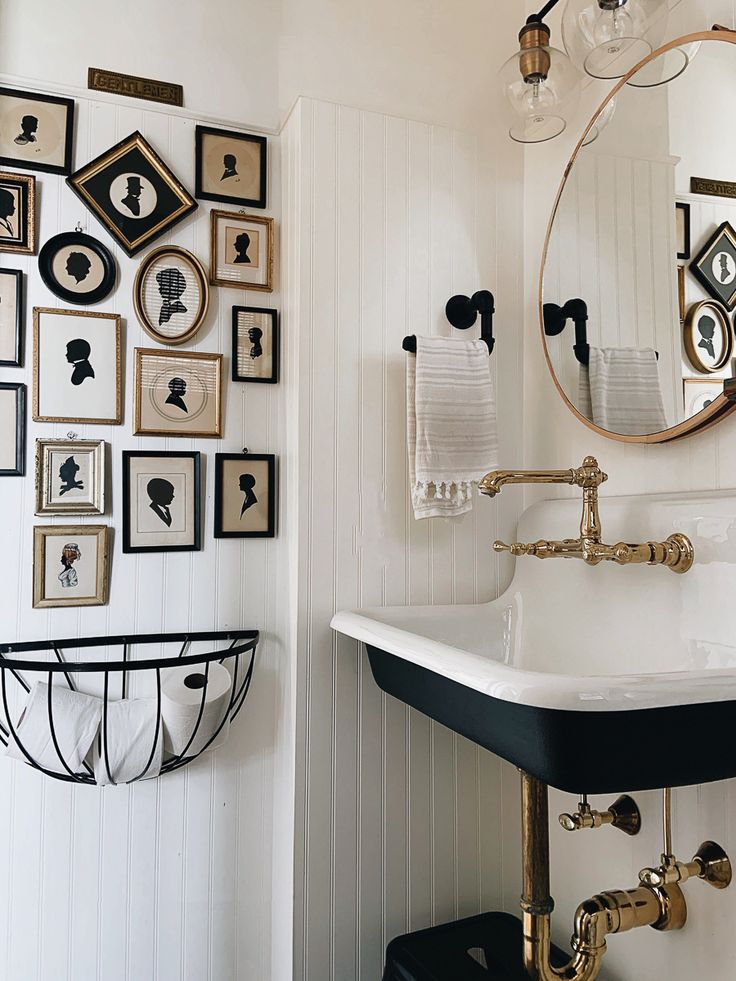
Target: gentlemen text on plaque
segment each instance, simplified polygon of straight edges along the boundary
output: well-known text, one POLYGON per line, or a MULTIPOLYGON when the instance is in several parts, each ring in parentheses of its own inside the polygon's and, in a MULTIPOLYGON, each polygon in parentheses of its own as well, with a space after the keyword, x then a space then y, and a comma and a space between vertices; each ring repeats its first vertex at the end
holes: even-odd
POLYGON ((149 79, 96 68, 88 68, 88 88, 95 90, 177 106, 183 106, 183 87, 178 84, 149 79))
POLYGON ((691 193, 702 194, 732 198, 736 198, 736 183, 728 181, 691 177, 690 184, 691 193))

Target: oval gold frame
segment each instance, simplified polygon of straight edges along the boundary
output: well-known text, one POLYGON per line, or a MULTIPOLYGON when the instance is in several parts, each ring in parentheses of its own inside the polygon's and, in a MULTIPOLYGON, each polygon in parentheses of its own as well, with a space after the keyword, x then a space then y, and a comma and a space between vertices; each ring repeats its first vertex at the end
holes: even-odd
POLYGON ((702 41, 717 41, 736 44, 736 32, 717 27, 710 31, 692 33, 673 40, 655 50, 621 78, 598 108, 586 127, 565 168, 548 223, 541 259, 538 296, 539 320, 547 366, 558 392, 567 406, 580 422, 598 435, 620 442, 648 444, 669 442, 703 431, 718 422, 736 409, 736 403, 721 395, 707 408, 691 418, 660 432, 635 436, 617 434, 600 428, 580 413, 572 403, 558 380, 553 367, 544 331, 543 312, 543 297, 544 271, 547 260, 553 226, 569 175, 586 138, 602 110, 616 96, 634 74, 660 56, 678 47, 702 41))
POLYGON ((196 256, 187 250, 177 246, 163 246, 152 250, 142 261, 136 273, 133 288, 133 300, 136 315, 142 327, 151 338, 160 343, 169 346, 178 346, 192 339, 200 328, 206 316, 209 304, 209 284, 207 275, 203 266, 196 256), (176 256, 191 267, 199 282, 200 290, 200 299, 198 311, 192 326, 181 336, 173 337, 161 334, 148 319, 144 310, 142 293, 144 280, 153 263, 166 254, 176 256))
POLYGON ((684 344, 687 356, 693 369, 704 375, 713 374, 722 370, 729 362, 733 354, 733 330, 727 309, 719 301, 711 300, 703 300, 693 304, 687 312, 683 326, 684 332, 684 344), (723 336, 723 354, 719 363, 711 367, 705 366, 693 344, 692 329, 695 320, 703 308, 711 309, 720 328, 723 336))

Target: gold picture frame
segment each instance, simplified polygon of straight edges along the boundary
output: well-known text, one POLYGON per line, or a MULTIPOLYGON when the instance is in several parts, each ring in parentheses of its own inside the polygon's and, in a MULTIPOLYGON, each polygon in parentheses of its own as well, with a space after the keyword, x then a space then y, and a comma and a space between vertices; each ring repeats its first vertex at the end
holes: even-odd
POLYGON ((690 417, 708 408, 719 396, 723 395, 723 380, 709 377, 703 378, 683 377, 683 400, 685 416, 690 417))
POLYGON ((685 268, 683 265, 677 265, 678 308, 678 312, 680 323, 683 324, 686 316, 686 297, 685 268))
POLYGON ((703 374, 711 374, 721 371, 728 365, 733 353, 733 331, 728 312, 720 302, 713 300, 705 300, 693 304, 687 312, 683 326, 685 351, 693 369, 703 374), (701 339, 696 345, 695 331, 705 318, 713 322, 713 336, 719 330, 721 339, 717 348, 713 344, 712 364, 707 359, 711 352, 707 346, 710 340, 700 329, 701 339), (716 349, 720 352, 719 357, 714 356, 716 349))
POLYGON ((266 292, 273 292, 274 238, 274 218, 216 209, 211 212, 210 243, 210 284, 219 286, 266 292), (227 244, 231 244, 236 256, 233 262, 227 261, 224 251, 227 244), (228 227, 221 229, 228 222, 228 227))
POLYGON ((108 525, 34 525, 33 574, 33 609, 57 607, 106 605, 108 600, 109 588, 109 549, 110 531, 108 525), (61 573, 49 567, 49 563, 58 561, 61 566, 61 573), (50 540, 54 542, 53 553, 48 546, 50 540))
POLYGON ((173 437, 198 438, 223 438, 223 425, 222 368, 224 359, 222 354, 171 350, 156 348, 136 348, 134 352, 135 362, 134 403, 134 434, 173 437), (210 426, 197 425, 196 420, 210 420, 210 426))
MULTIPOLYGON (((206 272, 198 258, 187 250, 177 246, 162 246, 151 251, 143 260, 136 273, 133 289, 133 300, 137 318, 148 335, 157 342, 171 346, 185 343, 195 336, 205 319, 209 304, 209 285, 206 272), (182 264, 191 271, 197 291, 197 308, 190 325, 179 333, 175 333, 175 325, 170 322, 177 317, 176 304, 186 313, 190 312, 181 300, 182 296, 189 303, 186 278, 182 275, 184 282, 180 290, 170 281, 168 285, 173 304, 165 295, 164 283, 160 283, 158 289, 160 295, 157 302, 162 302, 162 311, 159 317, 159 326, 153 323, 146 303, 146 289, 149 277, 155 265, 167 259, 171 264, 166 271, 181 270, 182 264), (163 307, 166 303, 173 312, 163 321, 163 307), (167 323, 167 332, 161 329, 163 323, 167 323)), ((160 270, 155 276, 159 277, 164 270, 160 270)))
POLYGON ((36 176, 4 172, 0 172, 0 252, 28 255, 36 255, 36 176), (13 220, 18 221, 17 230, 13 230, 13 220), (5 208, 2 204, 3 200, 8 201, 5 208), (12 201, 12 211, 9 209, 12 201))
POLYGON ((57 439, 40 438, 36 440, 35 483, 36 515, 91 514, 102 515, 105 511, 105 442, 101 440, 57 439), (60 482, 58 489, 54 490, 53 482, 55 474, 60 482))
MULTIPOLYGON (((122 423, 122 357, 121 316, 117 314, 59 308, 35 307, 33 311, 33 420, 37 422, 56 422, 101 425, 118 425, 122 423), (86 416, 42 411, 50 401, 57 406, 63 398, 63 393, 72 393, 85 383, 75 379, 79 362, 74 362, 74 352, 69 349, 70 344, 82 340, 90 348, 89 339, 74 337, 67 344, 66 363, 76 365, 72 371, 71 386, 62 387, 60 368, 62 363, 55 364, 51 374, 52 379, 61 390, 61 398, 58 393, 55 398, 47 400, 42 397, 44 378, 42 367, 43 319, 55 317, 72 318, 85 323, 89 320, 107 320, 114 328, 114 340, 106 340, 101 365, 106 363, 106 356, 114 348, 114 379, 115 383, 114 406, 111 414, 86 416)), ((90 329, 70 329, 72 323, 66 323, 66 335, 60 332, 64 325, 56 324, 53 329, 53 344, 57 349, 67 335, 92 334, 90 329)), ((98 389, 109 398, 109 389, 102 384, 98 389)), ((98 378, 94 369, 91 377, 98 378)))

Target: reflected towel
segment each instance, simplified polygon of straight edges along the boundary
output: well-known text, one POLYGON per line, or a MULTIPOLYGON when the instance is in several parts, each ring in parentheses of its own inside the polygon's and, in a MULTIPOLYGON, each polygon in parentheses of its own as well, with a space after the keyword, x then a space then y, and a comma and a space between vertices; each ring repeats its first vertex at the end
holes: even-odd
POLYGON ((162 765, 163 741, 163 722, 159 719, 157 698, 139 698, 108 702, 107 712, 103 714, 99 736, 94 745, 93 761, 95 778, 98 785, 122 784, 139 779, 146 779, 158 776, 162 765), (105 758, 105 730, 107 730, 107 764, 105 758))
POLYGON ((580 373, 578 410, 601 429, 623 435, 643 435, 659 432, 668 428, 661 389, 656 352, 650 348, 598 348, 590 346, 589 367, 581 366, 580 373))
POLYGON ((415 518, 461 515, 472 508, 472 485, 497 466, 498 452, 495 401, 487 345, 481 340, 464 341, 453 338, 418 337, 416 357, 409 355, 407 359, 407 429, 410 487, 415 518))

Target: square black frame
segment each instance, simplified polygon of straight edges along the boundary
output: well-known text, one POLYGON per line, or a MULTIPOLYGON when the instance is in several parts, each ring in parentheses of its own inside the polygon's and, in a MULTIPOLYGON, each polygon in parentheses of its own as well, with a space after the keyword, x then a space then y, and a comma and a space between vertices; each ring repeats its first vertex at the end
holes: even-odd
POLYGON ((706 266, 720 250, 729 254, 736 268, 736 232, 727 220, 721 224, 689 266, 691 272, 712 297, 724 304, 731 312, 736 306, 736 277, 729 284, 720 284, 706 271, 706 266))
POLYGON ((64 144, 64 164, 59 166, 45 163, 36 163, 31 159, 27 159, 4 156, 0 156, 0 165, 42 172, 58 174, 66 176, 72 172, 72 162, 75 104, 73 99, 0 86, 0 97, 6 96, 38 102, 50 103, 66 107, 66 114, 64 144))
POLYGON ((201 453, 197 451, 149 451, 127 450, 122 453, 123 472, 122 476, 123 504, 123 553, 151 553, 200 551, 202 547, 201 527, 202 523, 201 494, 202 489, 201 470, 201 453), (130 485, 130 462, 131 458, 162 458, 191 459, 194 463, 194 545, 150 546, 131 546, 130 541, 130 508, 131 504, 130 485))
POLYGON ((16 312, 15 335, 15 360, 0 360, 0 366, 17 367, 23 367, 24 311, 24 291, 23 274, 21 270, 0 267, 0 276, 11 275, 16 281, 16 312))
POLYGON ((683 215, 684 229, 684 251, 677 251, 677 259, 686 260, 690 258, 691 252, 691 235, 690 212, 690 204, 686 202, 675 202, 676 211, 682 211, 683 215))
POLYGON ((268 158, 267 137, 198 125, 195 131, 195 197, 201 200, 220 201, 262 209, 266 209, 268 175, 267 162, 268 158), (261 194, 259 198, 249 198, 241 196, 223 194, 219 195, 205 192, 202 186, 202 150, 204 137, 209 135, 220 136, 256 144, 259 148, 259 161, 261 194))
POLYGON ((0 390, 10 391, 16 391, 16 467, 12 469, 0 469, 0 476, 24 476, 26 468, 26 422, 27 386, 22 383, 12 383, 0 382, 0 390))
POLYGON ((231 380, 246 383, 258 383, 273 384, 278 383, 280 348, 279 325, 278 311, 272 308, 266 308, 243 305, 238 305, 232 307, 232 338, 231 361, 231 380), (252 377, 238 375, 238 360, 237 356, 238 344, 238 314, 243 311, 252 313, 265 314, 271 316, 272 346, 272 373, 270 377, 252 377))
POLYGON ((215 458, 215 489, 214 512, 214 537, 218 538, 261 539, 275 537, 276 529, 276 458, 274 454, 228 453, 216 453, 215 458), (227 532, 222 529, 222 501, 223 467, 224 462, 230 460, 255 461, 268 461, 268 527, 266 532, 245 531, 241 532, 227 532))

